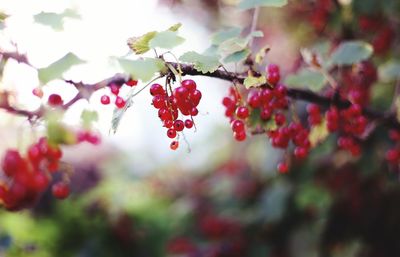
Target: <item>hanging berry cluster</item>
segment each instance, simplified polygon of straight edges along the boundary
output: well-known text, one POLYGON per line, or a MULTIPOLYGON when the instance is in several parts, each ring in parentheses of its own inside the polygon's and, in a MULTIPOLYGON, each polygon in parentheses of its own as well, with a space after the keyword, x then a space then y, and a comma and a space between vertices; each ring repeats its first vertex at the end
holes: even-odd
MULTIPOLYGON (((46 190, 50 183, 53 175, 59 168, 59 163, 63 153, 59 147, 49 144, 46 138, 42 138, 37 142, 29 147, 25 156, 21 156, 19 152, 14 149, 10 149, 6 152, 1 166, 5 176, 2 180, 0 188, 0 199, 8 210, 17 210, 25 207, 30 206, 36 202, 41 194, 46 190)), ((54 184, 52 188, 53 195, 60 199, 66 198, 69 194, 69 187, 66 181, 61 181, 54 184)))
POLYGON ((152 104, 158 111, 158 115, 162 122, 164 127, 167 128, 167 136, 173 140, 170 145, 171 150, 176 150, 179 146, 179 132, 182 132, 185 128, 189 129, 193 127, 194 125, 193 117, 198 115, 198 111, 197 107, 199 104, 202 96, 201 92, 197 88, 195 81, 188 79, 182 81, 180 86, 174 89, 166 87, 165 89, 159 84, 153 84, 150 88, 150 93, 153 97, 152 104), (185 120, 179 118, 180 114, 187 117, 185 120))

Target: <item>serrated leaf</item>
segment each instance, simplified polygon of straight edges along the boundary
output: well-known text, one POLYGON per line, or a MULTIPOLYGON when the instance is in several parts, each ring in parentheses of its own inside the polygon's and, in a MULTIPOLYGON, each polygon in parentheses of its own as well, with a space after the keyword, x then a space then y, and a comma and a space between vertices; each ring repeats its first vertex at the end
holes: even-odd
POLYGON ((239 3, 238 7, 242 10, 245 10, 258 7, 282 7, 286 5, 288 1, 286 0, 243 0, 239 3))
POLYGON ((179 59, 180 61, 189 63, 194 64, 194 68, 200 72, 204 73, 213 72, 218 69, 218 68, 221 64, 219 60, 218 56, 214 56, 203 55, 193 51, 191 51, 182 55, 179 59))
POLYGON ((177 32, 167 30, 167 31, 157 33, 149 42, 149 47, 152 48, 156 48, 171 49, 179 45, 185 41, 185 39, 177 35, 177 32))
POLYGON ((218 56, 218 46, 216 45, 212 45, 206 49, 202 54, 208 56, 218 56))
POLYGON ((263 76, 257 77, 252 76, 254 75, 249 74, 245 79, 243 85, 248 89, 252 87, 258 87, 265 84, 266 82, 266 77, 262 75, 263 76))
POLYGON ((63 57, 55 62, 49 65, 48 67, 40 69, 38 71, 39 80, 44 84, 52 80, 56 79, 61 78, 63 74, 73 66, 76 65, 81 64, 86 62, 82 60, 72 53, 68 53, 63 57))
POLYGON ((95 111, 84 110, 81 114, 81 119, 83 127, 88 129, 89 128, 90 128, 92 123, 98 121, 98 113, 95 111))
POLYGON ((319 124, 315 126, 312 126, 309 136, 309 140, 311 144, 312 147, 314 147, 318 144, 322 142, 328 137, 329 133, 327 126, 327 122, 325 118, 324 118, 322 122, 319 124))
POLYGON ((266 55, 270 50, 270 46, 268 45, 266 46, 265 46, 258 51, 255 57, 255 61, 257 64, 261 64, 263 62, 264 58, 266 55))
POLYGON ((67 9, 62 13, 42 12, 38 14, 34 15, 34 20, 35 22, 46 26, 50 26, 52 29, 57 30, 59 31, 63 29, 64 23, 64 19, 67 18, 71 18, 76 19, 80 18, 79 14, 77 14, 75 10, 69 9, 67 9))
POLYGON ((315 92, 319 92, 323 87, 326 81, 325 77, 320 73, 309 69, 302 69, 302 70, 295 74, 290 75, 286 77, 285 82, 288 86, 295 87, 305 87, 315 92))
POLYGON ((390 61, 380 66, 378 70, 379 72, 379 79, 384 82, 389 82, 396 81, 400 79, 400 61, 390 61))
POLYGON ((176 23, 178 24, 175 24, 168 29, 170 31, 171 31, 175 32, 179 30, 182 25, 181 23, 176 23))
POLYGON ((373 51, 373 47, 369 44, 365 42, 361 41, 348 41, 340 44, 337 48, 332 54, 331 59, 331 65, 350 65, 368 59, 372 55, 373 51))
POLYGON ((240 62, 244 60, 249 56, 250 52, 251 51, 247 48, 241 51, 236 52, 232 54, 231 54, 224 58, 223 62, 226 63, 236 63, 240 62))
POLYGON ((115 108, 113 112, 111 124, 111 129, 110 129, 113 134, 115 134, 118 128, 123 116, 125 113, 127 109, 127 108, 123 107, 125 108, 115 108))
POLYGON ((151 31, 153 32, 149 32, 139 37, 133 37, 128 39, 127 43, 130 49, 136 54, 141 54, 145 53, 150 50, 149 44, 150 40, 154 38, 155 37, 157 33, 156 31, 151 31))
POLYGON ((225 41, 219 45, 219 52, 225 55, 229 55, 239 51, 245 50, 243 49, 247 48, 247 47, 249 40, 244 38, 232 38, 225 41))
POLYGON ((236 38, 240 36, 242 29, 238 27, 235 27, 231 28, 219 31, 215 33, 211 36, 211 43, 214 45, 218 45, 225 41, 229 39, 236 38))
POLYGON ((151 80, 157 72, 162 72, 166 69, 165 64, 161 59, 155 58, 146 58, 137 60, 133 60, 121 58, 119 58, 118 61, 122 68, 126 73, 130 74, 133 79, 137 80, 141 80, 144 82, 151 80))

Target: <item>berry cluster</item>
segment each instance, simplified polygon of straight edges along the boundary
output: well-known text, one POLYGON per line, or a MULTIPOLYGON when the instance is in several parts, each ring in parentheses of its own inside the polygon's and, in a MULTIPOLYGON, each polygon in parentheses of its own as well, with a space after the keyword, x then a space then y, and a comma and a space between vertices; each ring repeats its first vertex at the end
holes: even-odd
MULTIPOLYGON (((114 82, 111 82, 108 86, 112 95, 116 96, 115 97, 114 103, 117 108, 121 109, 125 107, 126 103, 125 99, 123 97, 119 96, 120 90, 121 85, 114 82)), ((111 99, 109 95, 105 94, 101 96, 100 100, 101 104, 105 105, 109 105, 111 103, 111 99)), ((134 80, 131 79, 125 83, 127 86, 132 87, 137 85, 138 81, 134 80)))
POLYGON ((342 133, 338 139, 338 146, 343 149, 347 150, 354 156, 359 156, 361 153, 361 149, 357 138, 363 134, 366 128, 368 121, 366 117, 362 115, 362 110, 361 106, 357 104, 352 104, 349 108, 345 109, 339 111, 336 107, 332 107, 326 112, 327 126, 329 131, 332 132, 340 131, 342 133))
MULTIPOLYGON (((52 174, 58 170, 59 166, 59 162, 62 156, 61 148, 49 144, 46 138, 41 138, 38 142, 30 146, 25 156, 21 156, 18 150, 10 149, 6 152, 2 162, 1 167, 4 173, 4 179, 1 183, 0 190, 0 199, 8 210, 17 210, 34 204, 42 193, 46 190, 52 179, 52 174)), ((57 182, 52 186, 53 195, 60 199, 66 198, 69 194, 69 186, 64 182, 57 182)))
POLYGON ((197 88, 195 81, 189 79, 182 81, 180 86, 168 93, 168 88, 164 89, 160 84, 153 84, 150 88, 150 93, 153 97, 152 104, 158 111, 158 115, 167 131, 167 136, 173 140, 170 145, 171 150, 176 150, 179 146, 178 133, 183 131, 185 128, 189 129, 194 126, 193 117, 198 115, 198 111, 197 107, 200 102, 202 95, 200 91, 197 88), (191 117, 184 120, 178 119, 180 114, 191 117))

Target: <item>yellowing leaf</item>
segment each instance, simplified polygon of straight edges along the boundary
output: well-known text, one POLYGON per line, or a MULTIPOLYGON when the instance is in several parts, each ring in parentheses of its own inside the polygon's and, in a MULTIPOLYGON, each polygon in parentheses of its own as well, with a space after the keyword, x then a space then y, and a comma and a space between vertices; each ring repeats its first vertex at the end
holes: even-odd
POLYGON ((154 38, 157 33, 156 31, 152 31, 147 33, 142 36, 138 37, 133 37, 128 39, 127 43, 130 49, 136 54, 141 54, 145 53, 150 50, 149 44, 150 40, 154 38))
POLYGON ((263 76, 257 77, 255 77, 251 74, 249 74, 248 77, 245 78, 244 82, 244 86, 248 89, 252 87, 258 87, 265 84, 266 82, 266 77, 262 75, 263 76))
POLYGON ((257 64, 261 64, 263 62, 264 58, 266 55, 270 50, 270 46, 268 45, 266 46, 265 46, 259 50, 255 57, 255 61, 257 64))
POLYGON ((327 128, 327 122, 325 118, 324 118, 322 122, 319 125, 313 126, 310 132, 309 137, 310 142, 312 147, 313 147, 325 140, 329 134, 329 132, 327 128))

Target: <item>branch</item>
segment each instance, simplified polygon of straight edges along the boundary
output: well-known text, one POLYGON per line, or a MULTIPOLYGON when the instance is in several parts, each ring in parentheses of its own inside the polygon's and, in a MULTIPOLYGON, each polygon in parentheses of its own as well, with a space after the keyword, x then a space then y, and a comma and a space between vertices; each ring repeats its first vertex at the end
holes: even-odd
MULTIPOLYGON (((118 74, 94 84, 85 84, 81 82, 76 82, 69 80, 65 81, 74 85, 79 91, 75 97, 69 102, 62 106, 63 109, 67 109, 76 102, 81 99, 88 99, 92 93, 113 83, 121 85, 129 80, 129 75, 118 74)), ((288 97, 295 99, 317 104, 324 107, 328 107, 332 105, 336 106, 339 108, 346 108, 352 105, 350 101, 333 98, 319 95, 309 90, 303 89, 288 88, 288 97)), ((244 83, 245 75, 235 73, 224 70, 217 70, 213 72, 206 73, 202 73, 196 70, 193 65, 184 64, 180 64, 183 74, 181 75, 202 76, 221 79, 226 81, 244 83)), ((371 120, 375 120, 388 127, 400 130, 400 125, 394 113, 386 113, 373 110, 368 108, 363 108, 363 114, 371 120)), ((14 108, 7 104, 0 104, 0 108, 14 114, 28 117, 30 119, 34 117, 41 118, 44 113, 44 106, 33 112, 18 109, 14 108)), ((28 63, 26 58, 22 58, 20 54, 12 53, 4 53, 0 52, 1 55, 28 63)), ((174 62, 167 62, 176 69, 178 68, 178 63, 174 62)))

